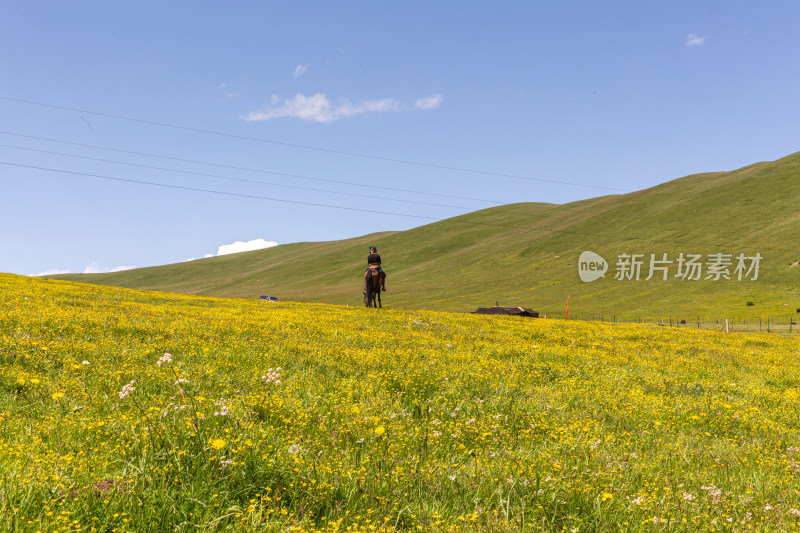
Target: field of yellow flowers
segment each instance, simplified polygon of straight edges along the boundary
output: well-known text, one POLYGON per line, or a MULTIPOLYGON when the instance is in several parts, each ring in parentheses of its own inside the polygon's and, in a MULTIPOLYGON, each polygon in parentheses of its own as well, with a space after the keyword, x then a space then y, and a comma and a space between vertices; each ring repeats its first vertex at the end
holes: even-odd
POLYGON ((781 335, 727 334, 685 329, 540 320, 192 297, 0 275, 0 523, 5 530, 42 531, 647 531, 800 531, 800 370, 797 341, 781 335))

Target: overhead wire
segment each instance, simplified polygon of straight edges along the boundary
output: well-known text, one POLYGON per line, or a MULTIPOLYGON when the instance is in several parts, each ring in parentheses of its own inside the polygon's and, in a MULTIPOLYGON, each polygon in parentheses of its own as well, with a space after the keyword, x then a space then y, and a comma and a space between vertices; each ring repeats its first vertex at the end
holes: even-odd
POLYGON ((167 168, 128 162, 118 161, 45 150, 5 144, 0 143, 0 147, 9 148, 53 155, 76 158, 98 162, 102 162, 168 172, 178 173, 255 184, 266 185, 308 191, 388 201, 465 210, 470 211, 470 207, 400 199, 330 190, 283 184, 221 175, 184 170, 167 168))
MULTIPOLYGON (((22 150, 94 161, 144 168, 154 170, 208 177, 232 181, 265 185, 301 190, 356 197, 420 205, 458 209, 469 211, 473 208, 468 207, 400 199, 320 189, 255 180, 184 170, 174 169, 105 159, 24 147, 0 143, 0 147, 22 150)), ((24 135, 18 136, 44 140, 50 139, 24 135)), ((663 228, 672 231, 680 231, 674 228, 663 228)), ((8 133, 0 130, 0 134, 8 133)), ((131 153, 124 150, 117 151, 131 153)), ((504 205, 498 203, 494 206, 504 205)), ((78 144, 68 142, 66 144, 78 144)), ((174 158, 164 156, 168 159, 174 158)))
POLYGON ((128 150, 81 143, 57 139, 29 135, 6 131, 0 131, 0 134, 69 145, 81 147, 148 157, 229 169, 243 171, 323 182, 333 183, 374 189, 454 199, 473 201, 502 206, 503 202, 469 197, 398 188, 372 184, 368 184, 288 173, 223 164, 176 157, 128 150))
POLYGON ((43 167, 4 161, 0 161, 0 164, 4 165, 37 170, 41 170, 114 181, 131 183, 189 191, 209 193, 234 197, 273 201, 278 202, 302 205, 339 209, 369 213, 401 216, 433 220, 437 220, 433 217, 430 217, 359 208, 340 206, 310 202, 283 199, 263 196, 206 189, 201 188, 139 180, 128 178, 123 178, 90 173, 43 167))
MULTIPOLYGON (((562 181, 456 167, 331 149, 234 134, 118 115, 57 105, 10 97, 0 95, 0 100, 27 104, 164 127, 200 133, 336 154, 469 173, 599 189, 630 192, 620 188, 562 181)), ((447 219, 426 216, 298 201, 167 184, 40 167, 0 161, 1 164, 124 182, 230 196, 347 210, 415 218, 433 221, 442 221, 447 219)), ((363 184, 318 178, 217 164, 96 146, 26 135, 10 132, 0 131, 5 134, 93 148, 208 165, 323 181, 331 181, 348 185, 369 186, 363 184)), ((572 234, 591 237, 600 237, 620 241, 618 236, 547 228, 478 222, 472 224, 556 233, 572 234)), ((654 239, 642 237, 626 237, 620 240, 647 240, 657 242, 697 245, 697 241, 690 241, 674 239, 654 239)), ((390 190, 479 201, 485 200, 384 187, 390 190)), ((766 249, 788 251, 782 248, 763 247, 766 249)), ((721 243, 715 243, 708 246, 721 246, 721 243)), ((171 169, 160 169, 169 171, 182 172, 171 169)))
POLYGON ((257 142, 334 154, 423 167, 467 173, 532 181, 623 192, 631 192, 621 188, 532 177, 506 173, 473 169, 387 157, 319 147, 223 132, 131 117, 46 103, 0 95, 0 100, 69 111, 115 119, 204 134, 257 142))
MULTIPOLYGON (((169 184, 117 177, 16 163, 5 161, 0 161, 1 165, 88 177, 119 182, 131 183, 165 188, 251 199, 327 208, 376 214, 397 216, 425 220, 432 222, 442 222, 448 220, 456 223, 460 217, 450 218, 440 218, 422 215, 333 205, 320 203, 291 200, 270 197, 169 184)), ((662 243, 700 245, 720 247, 726 243, 701 243, 694 241, 675 239, 654 239, 650 237, 623 237, 601 233, 570 230, 485 222, 479 221, 469 221, 471 226, 483 226, 525 230, 555 234, 567 234, 594 238, 598 237, 607 239, 613 242, 630 241, 648 241, 652 243, 662 243)), ((760 249, 787 252, 795 250, 765 246, 760 249)))

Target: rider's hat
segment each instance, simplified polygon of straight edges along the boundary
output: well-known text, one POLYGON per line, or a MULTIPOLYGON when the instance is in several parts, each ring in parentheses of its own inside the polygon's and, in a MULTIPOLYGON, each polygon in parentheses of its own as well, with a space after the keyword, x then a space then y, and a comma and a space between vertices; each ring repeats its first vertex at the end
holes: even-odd
POLYGON ((370 246, 369 248, 370 252, 377 251, 377 248, 374 246, 370 246))

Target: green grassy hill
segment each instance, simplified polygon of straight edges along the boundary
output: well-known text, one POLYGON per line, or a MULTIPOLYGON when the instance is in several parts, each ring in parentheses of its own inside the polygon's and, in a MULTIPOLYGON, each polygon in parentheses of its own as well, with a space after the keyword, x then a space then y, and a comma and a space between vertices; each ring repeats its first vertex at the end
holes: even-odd
POLYGON ((291 244, 268 249, 177 264, 105 274, 63 275, 51 277, 117 286, 229 297, 254 298, 266 293, 288 300, 361 305, 360 281, 369 244, 377 245, 389 275, 384 303, 390 307, 466 311, 493 304, 530 307, 550 315, 563 314, 567 296, 571 295, 570 314, 578 318, 695 317, 725 317, 790 316, 800 305, 797 283, 800 279, 798 236, 800 228, 800 152, 776 161, 754 164, 736 171, 691 175, 646 190, 565 204, 520 203, 478 211, 406 231, 379 233, 341 241, 291 244), (710 254, 732 254, 729 280, 684 280, 675 277, 680 254, 701 254, 704 263, 710 254), (578 258, 583 250, 595 251, 609 263, 606 277, 584 284, 578 276, 578 258), (640 280, 615 280, 619 254, 644 254, 640 280), (737 254, 762 255, 758 279, 737 281, 733 271, 737 254), (665 252, 671 261, 666 282, 659 273, 648 281, 651 253, 659 260, 665 252))

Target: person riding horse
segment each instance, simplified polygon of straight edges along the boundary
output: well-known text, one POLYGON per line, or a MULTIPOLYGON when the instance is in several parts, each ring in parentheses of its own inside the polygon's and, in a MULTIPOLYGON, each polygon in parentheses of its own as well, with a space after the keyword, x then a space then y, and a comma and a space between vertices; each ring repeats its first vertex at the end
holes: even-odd
POLYGON ((370 246, 369 251, 370 253, 367 258, 368 267, 364 274, 365 288, 366 290, 367 276, 371 271, 375 274, 379 275, 381 279, 381 287, 382 291, 386 291, 385 284, 386 274, 381 266, 381 257, 377 252, 377 248, 374 246, 370 246))

